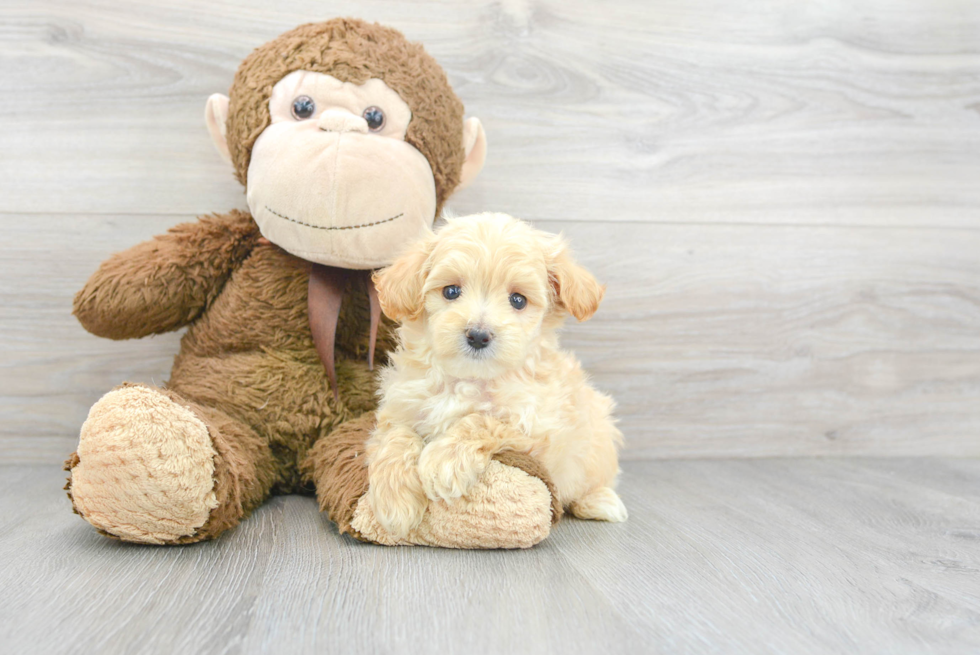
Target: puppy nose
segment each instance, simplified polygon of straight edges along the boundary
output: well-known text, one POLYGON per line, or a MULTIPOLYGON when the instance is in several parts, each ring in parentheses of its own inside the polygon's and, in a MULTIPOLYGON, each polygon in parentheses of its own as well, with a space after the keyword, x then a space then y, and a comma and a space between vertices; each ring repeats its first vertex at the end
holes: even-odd
POLYGON ((484 329, 476 328, 471 328, 466 331, 466 335, 467 341, 470 347, 477 350, 487 347, 492 340, 493 336, 490 332, 484 329))

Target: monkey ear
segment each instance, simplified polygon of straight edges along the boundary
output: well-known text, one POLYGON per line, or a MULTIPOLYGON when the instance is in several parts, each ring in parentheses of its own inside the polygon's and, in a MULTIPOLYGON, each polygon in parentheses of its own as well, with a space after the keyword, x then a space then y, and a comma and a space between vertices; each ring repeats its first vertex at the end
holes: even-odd
POLYGON ((391 265, 374 273, 373 278, 382 310, 391 319, 399 322, 418 319, 424 307, 423 289, 427 275, 426 263, 433 246, 433 237, 430 236, 416 243, 391 265))
POLYGON ((463 134, 463 140, 465 159, 461 170, 460 181, 457 191, 467 187, 477 176, 484 166, 487 149, 485 133, 481 123, 478 118, 472 117, 464 121, 463 134))
POLYGON ((228 164, 232 163, 226 136, 226 123, 228 114, 229 100, 227 96, 215 93, 209 97, 206 105, 205 118, 210 135, 215 146, 221 156, 228 164))
POLYGON ((605 286, 600 284, 591 273, 575 261, 564 239, 560 236, 550 238, 550 242, 546 248, 549 278, 558 304, 563 307, 579 321, 590 319, 597 310, 605 292, 605 286))

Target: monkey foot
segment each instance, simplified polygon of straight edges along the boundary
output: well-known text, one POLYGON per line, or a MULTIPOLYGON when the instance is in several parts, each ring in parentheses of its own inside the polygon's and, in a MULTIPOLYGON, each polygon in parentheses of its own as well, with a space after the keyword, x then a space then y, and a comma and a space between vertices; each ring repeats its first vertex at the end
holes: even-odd
POLYGON ((214 448, 207 427, 195 413, 152 388, 134 385, 122 387, 106 394, 92 408, 82 428, 77 453, 69 462, 71 476, 68 488, 75 510, 99 530, 126 541, 154 544, 172 543, 195 532, 203 526, 218 503, 214 490, 214 448))
POLYGON ((431 501, 421 523, 404 540, 394 537, 379 525, 366 495, 360 498, 350 525, 362 539, 386 545, 420 545, 470 549, 513 548, 528 548, 548 537, 553 521, 553 499, 548 487, 541 479, 518 468, 494 460, 489 465, 480 481, 463 497, 455 499, 450 505, 441 500, 431 501))

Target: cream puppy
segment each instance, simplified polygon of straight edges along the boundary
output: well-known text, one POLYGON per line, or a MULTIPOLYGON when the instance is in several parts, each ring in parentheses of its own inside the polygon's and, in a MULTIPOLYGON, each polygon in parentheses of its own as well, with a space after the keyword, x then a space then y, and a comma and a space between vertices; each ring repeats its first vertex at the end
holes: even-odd
POLYGON ((367 446, 371 502, 379 522, 392 533, 403 537, 421 521, 428 498, 453 502, 478 481, 494 454, 502 450, 526 451, 539 459, 553 480, 559 500, 578 518, 620 521, 627 519, 627 510, 613 489, 618 472, 617 449, 623 438, 612 417, 613 400, 592 388, 576 357, 560 349, 557 331, 568 313, 583 321, 595 313, 605 291, 590 273, 575 263, 563 238, 542 232, 508 215, 489 213, 452 219, 436 233, 424 238, 393 264, 374 276, 381 304, 386 315, 399 322, 399 345, 382 373, 378 425, 367 446))

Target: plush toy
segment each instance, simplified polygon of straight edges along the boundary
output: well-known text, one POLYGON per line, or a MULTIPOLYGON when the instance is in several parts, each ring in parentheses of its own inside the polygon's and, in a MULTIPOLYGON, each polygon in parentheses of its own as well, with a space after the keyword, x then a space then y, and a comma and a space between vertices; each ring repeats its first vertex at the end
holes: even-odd
POLYGON ((458 547, 527 547, 545 538, 561 513, 544 470, 529 456, 509 452, 494 462, 473 492, 452 504, 432 502, 421 525, 405 540, 396 540, 377 525, 368 500, 364 444, 374 424, 376 380, 371 368, 392 345, 391 324, 381 318, 369 270, 389 264, 406 244, 429 229, 451 192, 474 179, 484 163, 485 139, 478 119, 463 120, 463 107, 436 61, 394 29, 350 19, 338 19, 297 28, 258 48, 240 65, 227 98, 216 94, 207 101, 206 119, 213 139, 245 188, 249 210, 203 217, 107 259, 75 298, 73 311, 87 331, 112 339, 136 338, 188 327, 165 387, 126 383, 104 395, 92 408, 81 430, 78 448, 66 463, 68 490, 75 511, 104 534, 134 543, 181 544, 214 538, 237 524, 273 493, 313 493, 342 533, 381 544, 409 543, 458 547))

